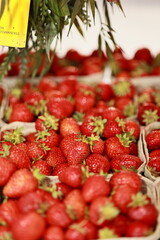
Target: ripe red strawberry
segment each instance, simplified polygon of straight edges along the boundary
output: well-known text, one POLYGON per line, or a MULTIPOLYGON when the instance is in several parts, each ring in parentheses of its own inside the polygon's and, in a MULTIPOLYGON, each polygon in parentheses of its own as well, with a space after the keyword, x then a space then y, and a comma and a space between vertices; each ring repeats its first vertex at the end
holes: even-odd
POLYGON ((3 190, 3 194, 8 197, 12 198, 16 198, 19 197, 28 192, 36 190, 38 186, 38 182, 36 178, 33 175, 28 169, 22 168, 24 169, 20 169, 14 172, 7 183, 4 187, 3 190))
POLYGON ((112 98, 113 94, 113 91, 111 85, 106 83, 99 83, 99 85, 98 83, 96 87, 97 89, 97 94, 98 98, 104 101, 108 101, 112 98))
POLYGON ((27 106, 25 103, 16 103, 18 104, 14 104, 12 107, 11 114, 9 118, 9 122, 19 121, 24 122, 32 122, 34 120, 34 116, 31 111, 27 106))
POLYGON ((70 117, 71 118, 64 118, 60 123, 60 127, 59 129, 60 133, 63 137, 70 134, 78 134, 80 132, 80 128, 78 123, 74 118, 70 117))
POLYGON ((18 169, 25 168, 30 168, 31 164, 30 159, 26 152, 25 152, 22 150, 17 146, 13 146, 10 148, 9 159, 10 161, 15 164, 18 169))
POLYGON ((40 103, 41 100, 44 100, 44 98, 42 94, 43 93, 41 93, 37 90, 33 90, 29 91, 29 92, 25 94, 23 99, 26 104, 33 106, 35 106, 40 103))
POLYGON ((105 151, 107 155, 110 158, 114 158, 112 157, 118 156, 122 154, 129 154, 129 147, 132 141, 132 140, 128 139, 131 137, 128 137, 126 133, 122 134, 119 134, 114 137, 112 137, 108 138, 105 142, 105 151))
POLYGON ((136 121, 132 120, 125 120, 125 129, 124 127, 125 132, 129 132, 137 139, 139 139, 140 131, 140 126, 136 121))
POLYGON ((59 180, 63 183, 64 183, 71 187, 76 188, 81 186, 82 184, 82 180, 83 174, 81 168, 81 166, 80 165, 72 166, 72 165, 65 168, 65 169, 60 172, 58 176, 59 176, 59 180))
POLYGON ((56 98, 52 98, 48 100, 47 104, 47 108, 50 114, 55 116, 55 117, 59 119, 63 119, 65 117, 70 117, 72 114, 74 110, 74 106, 72 102, 66 98, 62 97, 58 97, 56 98))
POLYGON ((103 113, 108 107, 108 105, 105 101, 99 100, 96 102, 96 109, 100 112, 98 113, 103 113))
POLYGON ((2 157, 0 157, 0 177, 1 175, 0 180, 0 186, 4 186, 8 181, 11 176, 16 170, 16 165, 13 163, 9 161, 9 159, 2 157))
POLYGON ((78 227, 82 227, 80 228, 84 229, 86 239, 88 240, 97 239, 98 235, 97 237, 97 229, 95 225, 88 220, 86 219, 81 218, 83 219, 81 219, 76 222, 78 227))
POLYGON ((108 196, 110 192, 110 188, 109 184, 106 180, 105 177, 98 175, 92 175, 94 176, 89 176, 85 181, 82 187, 82 195, 84 199, 86 202, 90 202, 96 198, 100 196, 108 196))
POLYGON ((62 172, 69 166, 68 163, 60 163, 62 164, 58 164, 53 170, 53 171, 52 175, 55 176, 59 176, 61 173, 62 172))
POLYGON ((45 129, 50 130, 52 129, 56 131, 57 129, 58 131, 59 120, 55 117, 54 116, 49 114, 50 113, 44 113, 44 114, 38 117, 35 122, 35 126, 36 130, 40 131, 47 130, 45 129))
POLYGON ((78 226, 78 224, 72 224, 72 226, 71 224, 67 230, 66 229, 65 236, 65 240, 76 240, 76 239, 80 240, 84 240, 86 239, 85 236, 85 232, 82 227, 78 226), (76 228, 79 227, 78 229, 76 228))
POLYGON ((105 173, 109 172, 110 166, 109 160, 107 156, 104 156, 100 154, 93 153, 89 155, 86 159, 86 164, 89 168, 89 170, 90 172, 99 173, 102 171, 105 173))
POLYGON ((31 160, 38 160, 44 158, 45 158, 45 157, 47 153, 48 148, 43 145, 38 143, 39 142, 30 142, 28 143, 27 144, 27 153, 31 160))
POLYGON ((113 220, 111 224, 111 225, 115 227, 116 231, 116 234, 117 232, 119 236, 125 236, 125 231, 126 233, 127 226, 130 221, 127 216, 121 213, 114 219, 113 220))
POLYGON ((153 122, 158 121, 160 120, 160 108, 154 104, 152 103, 145 103, 141 105, 140 105, 138 109, 137 116, 137 118, 140 124, 143 125, 147 125, 153 122))
POLYGON ((115 120, 118 116, 121 120, 121 118, 124 118, 124 116, 121 110, 115 107, 108 107, 107 109, 102 112, 102 118, 104 119, 111 120, 115 120))
POLYGON ((89 110, 90 109, 95 106, 96 100, 96 96, 94 92, 86 89, 81 89, 77 91, 75 97, 74 96, 75 100, 75 107, 76 111, 81 112, 85 112, 89 110))
POLYGON ((25 141, 25 138, 22 132, 22 129, 20 128, 15 128, 17 129, 12 129, 3 131, 1 134, 1 140, 5 141, 6 142, 10 142, 14 144, 15 145, 16 145, 25 141))
POLYGON ((89 117, 83 121, 83 122, 80 128, 83 135, 89 136, 94 135, 96 135, 101 136, 104 130, 105 122, 106 124, 106 119, 102 119, 101 115, 96 117, 92 116, 89 118, 89 117))
POLYGON ((153 228, 146 224, 139 221, 134 221, 130 223, 129 222, 128 227, 126 231, 126 237, 146 237, 152 234, 153 230, 153 228))
POLYGON ((61 140, 60 147, 65 157, 67 158, 68 164, 73 165, 77 164, 82 163, 82 162, 90 153, 89 144, 86 143, 86 140, 83 135, 71 134, 66 136, 61 140))
POLYGON ((45 160, 46 160, 47 164, 48 164, 53 167, 55 167, 59 164, 61 164, 67 162, 67 161, 63 154, 62 150, 58 147, 51 147, 53 148, 49 151, 48 152, 48 153, 45 160))
POLYGON ((81 190, 77 189, 73 189, 73 191, 72 189, 64 199, 64 204, 65 202, 66 207, 68 210, 69 214, 74 220, 83 218, 85 214, 86 206, 86 204, 84 200, 82 195, 81 190))
POLYGON ((117 207, 119 208, 122 213, 126 213, 128 210, 128 205, 132 202, 132 198, 137 192, 138 191, 134 188, 128 185, 124 184, 123 186, 123 184, 118 186, 113 190, 112 200, 117 207), (122 197, 123 195, 123 199, 122 197))
POLYGON ((160 149, 156 149, 158 150, 154 150, 149 153, 149 157, 152 158, 156 157, 160 157, 160 149))
POLYGON ((95 137, 91 137, 89 140, 90 148, 92 153, 99 154, 103 154, 104 150, 104 142, 100 137, 96 136, 96 140, 95 137))
POLYGON ((39 160, 35 161, 32 165, 32 169, 34 169, 38 168, 39 169, 41 174, 48 176, 50 176, 52 172, 52 168, 46 161, 42 160, 39 160))
POLYGON ((60 91, 61 92, 62 92, 65 97, 70 96, 74 96, 76 92, 76 88, 78 83, 76 78, 73 76, 69 76, 65 78, 64 79, 64 80, 58 84, 58 88, 60 91))
POLYGON ((114 106, 122 111, 125 117, 130 117, 134 116, 136 112, 136 108, 134 102, 131 98, 126 97, 122 97, 122 98, 115 99, 115 101, 114 106))
POLYGON ((113 137, 117 135, 115 134, 120 134, 124 131, 123 130, 122 126, 125 124, 124 121, 119 119, 118 122, 116 119, 118 119, 117 117, 115 120, 108 120, 104 127, 103 134, 104 137, 107 138, 113 137))
POLYGON ((36 135, 35 133, 36 141, 41 144, 42 144, 47 147, 50 148, 57 146, 58 146, 59 142, 59 135, 55 132, 56 131, 52 129, 52 130, 37 131, 36 135))
POLYGON ((151 63, 153 59, 153 57, 151 51, 149 49, 144 47, 145 48, 140 48, 136 51, 134 55, 134 59, 136 59, 140 61, 145 61, 143 62, 151 63))
POLYGON ((40 81, 38 85, 38 88, 42 93, 46 91, 56 90, 57 88, 57 83, 53 80, 53 76, 47 75, 45 75, 40 81))
POLYGON ((129 154, 131 155, 138 156, 138 144, 136 142, 132 142, 129 147, 129 154))
POLYGON ((25 240, 33 240, 41 238, 45 229, 45 221, 43 217, 39 214, 36 212, 28 212, 30 213, 23 214, 15 219, 15 221, 12 225, 12 226, 11 230, 14 238, 18 240, 21 240, 22 238, 25 240), (38 225, 38 229, 37 227, 38 225))
POLYGON ((114 173, 111 178, 110 181, 111 186, 112 188, 114 187, 118 187, 120 185, 127 185, 132 187, 136 189, 137 192, 140 191, 142 183, 141 179, 139 175, 133 171, 126 170, 122 170, 122 171, 114 173))
POLYGON ((159 176, 160 172, 160 157, 153 157, 155 158, 150 158, 148 163, 147 166, 152 175, 157 176, 159 176))
POLYGON ((159 149, 160 147, 160 130, 158 129, 154 129, 156 130, 153 130, 147 134, 145 138, 147 145, 148 149, 151 150, 159 149))
POLYGON ((47 223, 54 226, 58 226, 64 228, 68 227, 72 222, 72 220, 69 215, 67 211, 67 209, 64 203, 56 203, 55 205, 51 206, 48 210, 46 215, 46 219, 47 223))
POLYGON ((59 192, 61 192, 61 198, 66 197, 64 196, 68 196, 67 195, 71 190, 73 188, 70 187, 66 184, 61 182, 57 182, 56 185, 56 190, 59 192))
POLYGON ((112 85, 113 93, 115 98, 127 97, 132 99, 134 96, 135 92, 135 88, 133 84, 129 81, 125 79, 119 79, 115 81, 112 85))
POLYGON ((89 220, 94 224, 98 226, 102 225, 106 220, 112 220, 117 217, 117 216, 119 213, 119 209, 115 206, 113 202, 110 198, 102 196, 95 198, 91 203, 89 210, 89 220))
POLYGON ((6 200, 8 201, 3 201, 5 202, 1 203, 0 208, 0 218, 4 219, 4 220, 7 224, 8 225, 10 226, 13 222, 14 223, 15 220, 20 213, 20 211, 18 207, 17 202, 13 200, 6 200))
POLYGON ((51 226, 50 226, 46 228, 43 235, 43 239, 45 240, 49 240, 53 239, 53 235, 54 237, 54 239, 57 240, 64 240, 64 232, 61 227, 51 226))
POLYGON ((142 163, 141 159, 139 157, 131 155, 123 155, 122 153, 122 155, 112 158, 111 162, 110 163, 111 168, 113 171, 120 170, 125 168, 126 169, 138 169, 142 163))

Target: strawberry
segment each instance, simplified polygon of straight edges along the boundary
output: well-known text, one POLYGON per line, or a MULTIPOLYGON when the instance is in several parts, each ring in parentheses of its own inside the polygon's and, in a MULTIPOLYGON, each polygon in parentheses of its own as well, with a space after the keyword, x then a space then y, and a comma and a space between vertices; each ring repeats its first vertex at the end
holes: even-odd
POLYGON ((81 168, 81 166, 80 165, 72 166, 72 165, 65 168, 65 169, 60 172, 58 176, 59 176, 59 180, 63 183, 67 184, 69 186, 74 188, 79 187, 82 185, 82 180, 83 174, 81 168))
POLYGON ((104 141, 99 137, 98 136, 94 137, 91 136, 91 138, 88 138, 90 147, 92 153, 98 154, 102 154, 104 151, 104 141))
POLYGON ((149 154, 150 159, 151 158, 160 157, 160 149, 155 149, 157 150, 152 150, 149 154))
POLYGON ((47 104, 47 108, 50 114, 55 116, 55 117, 59 119, 63 119, 65 117, 70 117, 72 114, 74 110, 74 106, 72 102, 66 98, 62 97, 58 97, 56 98, 52 98, 48 100, 47 104))
POLYGON ((116 234, 117 232, 119 236, 125 236, 125 231, 126 233, 127 226, 129 222, 129 220, 127 216, 121 213, 115 218, 114 218, 111 224, 115 227, 116 231, 116 234))
POLYGON ((129 154, 131 155, 138 156, 138 144, 136 142, 132 142, 129 147, 129 154))
POLYGON ((64 232, 61 227, 53 226, 48 226, 45 230, 43 235, 43 239, 45 240, 49 240, 53 239, 53 235, 54 236, 54 240, 64 240, 64 232))
POLYGON ((7 183, 4 187, 3 190, 3 194, 8 197, 12 198, 16 198, 19 197, 28 192, 36 190, 38 186, 38 182, 37 180, 29 170, 24 168, 25 169, 20 169, 14 172, 7 183))
POLYGON ((133 100, 128 97, 120 97, 122 98, 115 99, 114 107, 115 106, 117 108, 121 110, 125 117, 131 117, 135 115, 136 111, 136 107, 133 100))
POLYGON ((137 118, 141 126, 142 125, 147 125, 153 122, 158 121, 160 120, 160 108, 154 104, 152 103, 145 103, 143 104, 138 107, 137 118))
POLYGON ((77 227, 82 227, 84 230, 86 239, 88 240, 97 239, 97 229, 95 225, 89 221, 90 220, 84 219, 83 218, 79 220, 75 223, 78 223, 77 225, 79 226, 77 227))
POLYGON ((26 152, 25 152, 22 150, 17 146, 13 146, 10 148, 9 159, 10 161, 15 164, 18 169, 25 168, 30 168, 31 164, 30 159, 26 152))
POLYGON ((52 168, 46 161, 42 160, 39 160, 35 161, 32 165, 32 169, 37 169, 38 168, 41 174, 48 176, 50 176, 52 171, 52 168))
POLYGON ((55 117, 54 116, 49 114, 50 113, 43 113, 45 114, 40 116, 36 119, 35 124, 35 126, 36 130, 40 131, 47 130, 45 129, 50 130, 52 129, 56 131, 57 129, 58 131, 59 120, 55 117))
POLYGON ((106 119, 102 119, 101 115, 96 117, 92 116, 89 118, 89 117, 85 120, 83 122, 80 128, 83 135, 90 136, 93 134, 94 135, 96 135, 101 136, 103 132, 106 121, 106 119))
POLYGON ((43 145, 42 145, 37 142, 30 142, 28 143, 27 144, 27 153, 31 160, 38 160, 44 158, 45 158, 45 157, 47 153, 45 152, 49 149, 43 145))
POLYGON ((121 120, 121 118, 124 118, 124 116, 121 110, 115 107, 109 107, 105 110, 104 111, 103 113, 102 111, 102 118, 104 119, 111 120, 115 120, 118 116, 121 120))
POLYGON ((148 164, 147 163, 147 168, 148 168, 152 175, 157 176, 159 176, 160 172, 160 157, 153 157, 155 158, 150 158, 148 164))
POLYGON ((73 189, 73 191, 72 189, 64 199, 64 202, 69 213, 72 219, 73 217, 74 221, 76 219, 81 219, 85 214, 86 204, 84 200, 80 190, 78 189, 73 189))
POLYGON ((126 132, 130 132, 135 138, 137 141, 139 139, 140 131, 140 126, 136 121, 132 120, 125 120, 125 126, 124 131, 126 132))
POLYGON ((114 137, 112 137, 108 138, 105 142, 105 151, 107 155, 110 158, 114 158, 112 157, 118 156, 122 154, 129 154, 129 147, 132 141, 131 139, 130 141, 130 136, 129 136, 125 133, 121 133, 123 134, 118 134, 114 137))
POLYGON ((58 88, 60 91, 61 92, 62 92, 65 97, 70 96, 74 96, 76 92, 76 88, 78 83, 76 78, 73 76, 69 76, 65 78, 64 79, 64 80, 58 84, 58 88))
POLYGON ((96 89, 97 93, 97 97, 102 100, 104 101, 108 101, 112 98, 113 94, 112 88, 110 84, 104 83, 99 83, 98 85, 97 83, 96 89))
POLYGON ((96 97, 94 92, 86 89, 82 89, 81 87, 81 89, 77 91, 75 97, 74 96, 75 100, 75 107, 76 111, 81 112, 85 112, 93 107, 94 107, 96 100, 95 96, 96 97))
POLYGON ((53 80, 53 76, 49 75, 46 75, 42 78, 41 79, 38 85, 38 89, 43 93, 43 92, 47 92, 52 90, 56 90, 57 88, 57 83, 53 80))
POLYGON ((130 223, 129 222, 128 227, 126 233, 126 237, 146 237, 152 234, 153 232, 153 228, 146 224, 142 222, 138 221, 134 221, 130 223))
POLYGON ((107 156, 104 156, 100 154, 93 153, 89 155, 86 159, 86 161, 85 161, 87 166, 89 167, 89 171, 92 172, 96 173, 100 173, 100 171, 103 171, 105 173, 109 172, 110 166, 109 160, 107 156))
POLYGON ((36 90, 31 90, 33 91, 30 91, 25 94, 23 99, 26 104, 28 105, 35 106, 40 103, 41 100, 44 100, 44 98, 42 94, 41 92, 40 94, 40 92, 36 90))
POLYGON ((4 220, 7 224, 8 225, 10 226, 13 222, 14 223, 15 220, 20 213, 20 211, 18 207, 17 202, 13 200, 6 200, 8 201, 3 201, 5 202, 1 203, 0 208, 0 218, 3 218, 4 220))
POLYGON ((63 153, 59 147, 51 147, 53 148, 49 151, 48 152, 48 153, 45 160, 46 160, 47 164, 48 164, 53 167, 55 167, 59 164, 61 164, 67 162, 66 158, 64 157, 63 153))
POLYGON ((134 59, 137 59, 139 61, 143 61, 147 63, 151 63, 153 59, 153 57, 151 51, 147 48, 143 47, 145 48, 140 48, 136 51, 134 55, 134 59))
POLYGON ((2 140, 6 142, 10 142, 14 144, 15 145, 16 145, 25 141, 25 137, 23 135, 22 130, 21 128, 17 128, 15 129, 7 130, 3 131, 1 136, 2 140))
POLYGON ((59 129, 60 133, 63 137, 70 134, 78 134, 80 132, 80 128, 77 121, 73 118, 71 117, 69 118, 64 118, 60 123, 60 127, 59 129))
POLYGON ((122 170, 122 171, 114 173, 111 178, 110 181, 111 186, 112 188, 114 187, 118 187, 120 185, 126 185, 131 186, 131 187, 136 189, 137 192, 140 191, 142 183, 140 176, 136 173, 132 171, 128 170, 122 170))
POLYGON ((68 164, 73 165, 77 164, 82 163, 82 162, 90 153, 89 145, 86 142, 86 140, 83 135, 74 134, 70 134, 70 135, 65 136, 62 140, 60 144, 60 147, 62 151, 68 162, 68 164))
POLYGON ((86 239, 85 236, 85 232, 81 226, 78 226, 78 224, 72 224, 72 226, 71 224, 67 230, 66 229, 65 236, 65 240, 76 240, 76 239, 80 240, 84 240, 86 239))
POLYGON ((91 202, 91 204, 89 210, 89 220, 94 224, 97 226, 98 226, 102 225, 107 219, 107 221, 112 220, 117 217, 117 216, 119 213, 119 209, 117 208, 116 207, 111 199, 107 197, 101 196, 96 198, 91 202))
POLYGON ((0 186, 4 186, 8 181, 11 176, 16 170, 16 165, 13 163, 9 161, 9 159, 2 157, 0 157, 0 177, 1 175, 0 180, 0 186))
POLYGON ((15 219, 15 221, 12 225, 11 230, 14 238, 18 240, 22 239, 22 237, 25 240, 31 239, 29 240, 35 240, 41 238, 45 229, 45 221, 43 217, 39 214, 35 212, 28 212, 30 213, 23 214, 15 219), (37 227, 38 225, 38 229, 37 227))
POLYGON ((67 194, 71 191, 71 187, 70 187, 66 184, 61 182, 57 182, 56 184, 56 188, 59 193, 60 191, 62 195, 61 196, 62 198, 66 196, 67 196, 67 194))
POLYGON ((36 141, 39 143, 49 148, 56 147, 54 146, 58 146, 59 142, 59 135, 55 132, 56 131, 52 129, 52 130, 37 131, 36 135, 35 133, 36 141))
POLYGON ((120 170, 124 168, 126 169, 130 169, 135 168, 133 169, 138 169, 142 163, 141 159, 139 157, 131 155, 123 155, 122 153, 122 155, 112 158, 110 164, 111 168, 113 171, 120 170))
POLYGON ((53 170, 53 171, 52 175, 55 176, 59 176, 61 173, 62 172, 69 166, 68 163, 60 163, 62 164, 58 164, 53 170))
POLYGON ((82 187, 82 195, 83 197, 86 202, 91 202, 96 198, 100 196, 108 196, 110 192, 110 188, 109 184, 106 180, 105 177, 98 175, 92 175, 94 176, 89 176, 85 181, 82 187))
POLYGON ((126 213, 128 210, 128 205, 132 202, 132 198, 137 192, 138 191, 134 188, 128 185, 124 184, 123 186, 123 184, 118 186, 113 190, 112 199, 112 200, 117 207, 119 208, 122 213, 126 213), (123 199, 122 197, 123 195, 123 199))
POLYGON ((155 129, 153 130, 146 135, 145 139, 147 144, 147 148, 150 150, 155 150, 160 148, 160 131, 159 129, 155 129))
POLYGON ((46 219, 47 223, 51 225, 60 227, 65 228, 69 226, 72 222, 72 220, 69 215, 67 211, 67 209, 64 203, 56 203, 55 205, 51 206, 48 210, 46 214, 46 219))
POLYGON ((133 84, 129 81, 125 79, 119 79, 115 81, 112 85, 113 93, 115 98, 127 97, 132 99, 134 96, 135 92, 135 88, 133 84))
POLYGON ((27 106, 25 103, 17 103, 13 105, 11 111, 10 117, 9 118, 9 122, 19 121, 24 122, 32 122, 34 120, 34 116, 31 111, 27 106))
POLYGON ((103 134, 104 137, 107 138, 113 137, 117 135, 115 134, 121 134, 123 132, 123 128, 121 127, 125 124, 122 118, 121 120, 118 118, 114 119, 116 120, 108 120, 104 127, 103 134))

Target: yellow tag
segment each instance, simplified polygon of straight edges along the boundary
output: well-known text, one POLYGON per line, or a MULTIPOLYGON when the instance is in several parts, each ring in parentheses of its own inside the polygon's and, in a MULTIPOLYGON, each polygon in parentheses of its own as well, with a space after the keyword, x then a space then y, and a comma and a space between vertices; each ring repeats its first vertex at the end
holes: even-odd
POLYGON ((30 4, 30 0, 0 0, 0 16, 1 14, 0 23, 0 45, 12 47, 15 47, 24 48, 26 44, 26 40, 28 23, 29 12, 30 4))

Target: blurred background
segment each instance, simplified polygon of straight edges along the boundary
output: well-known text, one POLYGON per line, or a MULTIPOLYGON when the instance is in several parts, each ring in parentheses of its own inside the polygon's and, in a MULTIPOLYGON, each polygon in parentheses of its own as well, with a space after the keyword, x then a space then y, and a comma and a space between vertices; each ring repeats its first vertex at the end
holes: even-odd
MULTIPOLYGON (((114 36, 117 43, 121 46, 125 53, 126 57, 132 57, 134 53, 138 48, 145 47, 149 48, 153 54, 160 52, 160 31, 159 27, 160 17, 160 0, 121 0, 125 16, 115 5, 113 10, 109 7, 111 22, 112 26, 115 31, 114 36)), ((63 40, 58 46, 57 50, 60 55, 64 55, 68 49, 73 48, 79 51, 84 54, 88 54, 97 47, 97 40, 100 29, 99 21, 96 21, 96 26, 92 21, 92 27, 86 30, 84 40, 77 31, 76 29, 72 28, 69 36, 67 36, 68 28, 64 33, 63 40)), ((100 8, 102 8, 100 0, 97 0, 97 3, 100 8)))

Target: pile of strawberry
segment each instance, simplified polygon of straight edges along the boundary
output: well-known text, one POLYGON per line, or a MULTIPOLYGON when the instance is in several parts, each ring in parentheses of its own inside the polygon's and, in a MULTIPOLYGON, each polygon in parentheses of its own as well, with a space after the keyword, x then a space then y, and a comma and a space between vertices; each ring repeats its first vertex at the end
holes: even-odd
POLYGON ((0 238, 12 240, 37 240, 41 239, 46 240, 54 239, 61 240, 86 240, 115 238, 124 236, 127 237, 136 237, 149 236, 155 229, 157 223, 158 211, 152 202, 150 197, 145 194, 141 191, 142 183, 140 176, 133 171, 125 170, 113 174, 109 181, 106 181, 105 177, 98 174, 91 174, 90 176, 86 170, 78 166, 69 166, 66 171, 62 171, 59 177, 60 182, 54 183, 36 171, 31 171, 25 168, 17 169, 12 168, 7 180, 1 177, 0 182, 3 201, 0 206, 0 218, 1 222, 0 231, 0 238))
POLYGON ((113 76, 120 77, 127 77, 131 78, 149 76, 159 76, 160 74, 160 53, 157 53, 157 55, 154 55, 149 48, 144 47, 136 50, 133 57, 129 58, 126 57, 122 49, 118 48, 113 53, 113 60, 111 66, 113 76))

